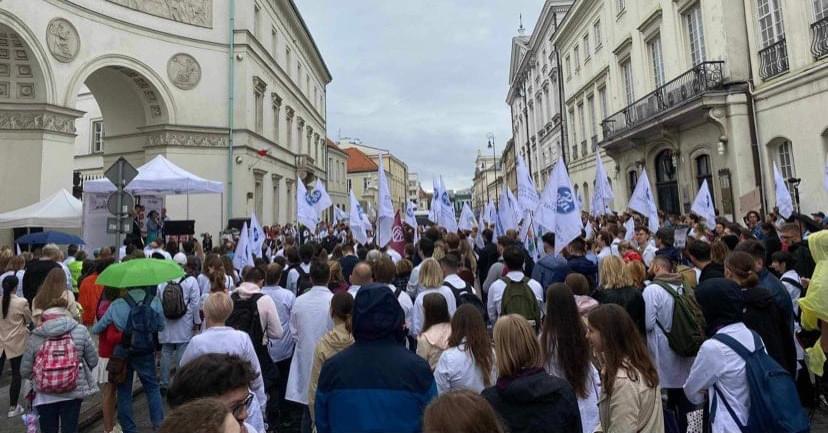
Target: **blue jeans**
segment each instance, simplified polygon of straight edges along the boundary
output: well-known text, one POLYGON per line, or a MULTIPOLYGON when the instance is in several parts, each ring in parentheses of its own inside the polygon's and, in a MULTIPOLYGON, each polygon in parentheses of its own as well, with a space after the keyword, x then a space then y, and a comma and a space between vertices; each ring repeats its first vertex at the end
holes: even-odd
POLYGON ((160 387, 165 389, 169 387, 170 380, 169 378, 171 369, 179 367, 180 360, 188 344, 189 343, 162 343, 162 347, 160 363, 160 387))
POLYGON ((36 406, 39 417, 40 430, 44 433, 76 433, 78 430, 79 416, 81 407, 82 399, 74 399, 54 403, 36 406))
POLYGON ((138 433, 133 417, 132 402, 132 389, 134 373, 137 373, 145 394, 147 398, 151 422, 155 429, 159 428, 164 419, 163 407, 160 395, 159 385, 155 370, 155 357, 153 353, 145 355, 129 357, 127 364, 127 373, 125 382, 117 386, 117 410, 118 420, 124 433, 138 433))

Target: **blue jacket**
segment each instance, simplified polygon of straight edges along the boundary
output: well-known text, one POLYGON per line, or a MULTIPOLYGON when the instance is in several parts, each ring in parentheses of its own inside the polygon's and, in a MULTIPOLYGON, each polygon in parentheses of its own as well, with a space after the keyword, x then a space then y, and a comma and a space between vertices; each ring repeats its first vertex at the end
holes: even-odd
POLYGON ((532 273, 532 278, 540 283, 544 291, 553 283, 561 283, 565 282, 566 277, 571 271, 566 259, 558 257, 553 254, 549 254, 540 259, 536 264, 532 273))
POLYGON ((571 256, 568 260, 568 265, 572 272, 581 274, 585 276, 589 282, 590 286, 590 291, 596 288, 597 281, 598 267, 595 263, 591 261, 584 256, 571 256))

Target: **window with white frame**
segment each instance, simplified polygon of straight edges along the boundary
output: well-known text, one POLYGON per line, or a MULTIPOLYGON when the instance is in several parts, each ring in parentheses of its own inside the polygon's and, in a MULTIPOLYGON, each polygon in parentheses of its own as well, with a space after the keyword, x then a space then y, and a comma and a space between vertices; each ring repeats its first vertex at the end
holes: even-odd
POLYGON ((595 52, 599 51, 602 46, 601 28, 600 19, 593 24, 593 37, 595 49, 595 52))
POLYGON ((664 84, 664 70, 660 34, 650 40, 647 44, 650 57, 654 82, 656 89, 664 84))
POLYGON ((587 99, 588 112, 590 119, 590 132, 593 137, 597 137, 597 120, 595 117, 596 111, 595 113, 594 95, 589 95, 587 99))
POLYGON ((583 36, 583 50, 584 48, 585 61, 586 61, 591 58, 590 44, 589 35, 588 33, 583 36))
POLYGON ((631 105, 635 100, 634 83, 631 60, 628 58, 621 63, 621 69, 622 75, 624 82, 624 87, 626 102, 627 105, 631 105))
POLYGON ((777 151, 779 167, 784 179, 795 177, 795 170, 791 142, 786 140, 779 144, 777 151))
POLYGON ((705 61, 706 57, 705 52, 705 46, 703 26, 701 12, 700 4, 698 2, 685 13, 684 18, 686 24, 689 41, 690 55, 691 61, 693 65, 697 65, 705 61))
POLYGON ((813 0, 814 5, 814 9, 815 21, 819 21, 823 19, 828 18, 828 0, 813 0))
POLYGON ((570 79, 572 75, 571 70, 571 60, 569 55, 568 54, 565 58, 565 62, 566 72, 567 79, 570 79))
POLYGON ((363 193, 368 190, 369 185, 369 181, 368 177, 363 177, 362 182, 363 180, 363 193))
POLYGON ((578 45, 575 45, 574 49, 573 50, 573 55, 574 69, 576 74, 579 72, 580 68, 580 49, 578 45))
POLYGON ((625 10, 625 0, 616 0, 617 8, 617 12, 620 13, 625 10))
POLYGON ((278 32, 275 27, 273 27, 271 33, 272 38, 271 41, 271 49, 274 60, 276 60, 278 52, 278 32))
POLYGON ((579 103, 577 107, 578 113, 579 130, 582 140, 580 141, 585 141, 587 138, 586 126, 586 122, 583 103, 579 103))
POLYGON ((602 87, 598 89, 599 100, 601 112, 601 119, 606 119, 607 115, 608 106, 607 105, 607 98, 606 87, 602 87))
POLYGON ((98 153, 103 152, 104 129, 104 125, 103 120, 97 120, 92 122, 92 129, 91 127, 92 134, 92 138, 91 149, 93 153, 98 153))
POLYGON ((772 45, 785 37, 782 13, 780 6, 779 0, 757 0, 758 10, 758 18, 761 41, 763 48, 772 45))

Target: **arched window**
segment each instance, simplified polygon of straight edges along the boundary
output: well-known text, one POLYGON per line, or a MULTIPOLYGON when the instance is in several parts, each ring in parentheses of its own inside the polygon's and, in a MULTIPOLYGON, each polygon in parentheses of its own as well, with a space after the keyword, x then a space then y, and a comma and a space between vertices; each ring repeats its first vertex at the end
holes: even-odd
POLYGON ((627 177, 628 195, 629 196, 631 197, 637 184, 638 179, 638 175, 637 171, 631 169, 628 173, 627 177))
POLYGON ((658 208, 668 214, 678 215, 682 212, 680 210, 676 167, 673 161, 673 153, 671 149, 661 151, 655 158, 656 172, 656 184, 658 199, 658 208))
POLYGON ((782 175, 794 201, 796 207, 799 208, 799 203, 797 203, 797 195, 794 191, 794 189, 789 180, 796 177, 796 173, 793 154, 792 143, 788 140, 784 140, 779 143, 777 149, 777 162, 782 175))
POLYGON ((697 187, 700 187, 702 183, 706 180, 710 190, 711 195, 715 202, 714 186, 712 180, 712 170, 709 155, 700 155, 695 160, 697 187))

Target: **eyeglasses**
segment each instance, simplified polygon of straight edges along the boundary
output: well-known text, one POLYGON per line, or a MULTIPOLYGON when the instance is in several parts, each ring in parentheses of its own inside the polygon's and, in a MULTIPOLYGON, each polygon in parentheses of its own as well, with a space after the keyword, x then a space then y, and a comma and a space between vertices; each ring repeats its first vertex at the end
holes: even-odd
POLYGON ((242 415, 246 415, 246 413, 250 408, 251 405, 254 398, 254 394, 250 391, 245 399, 237 402, 231 407, 231 411, 233 415, 236 419, 242 418, 242 415))

